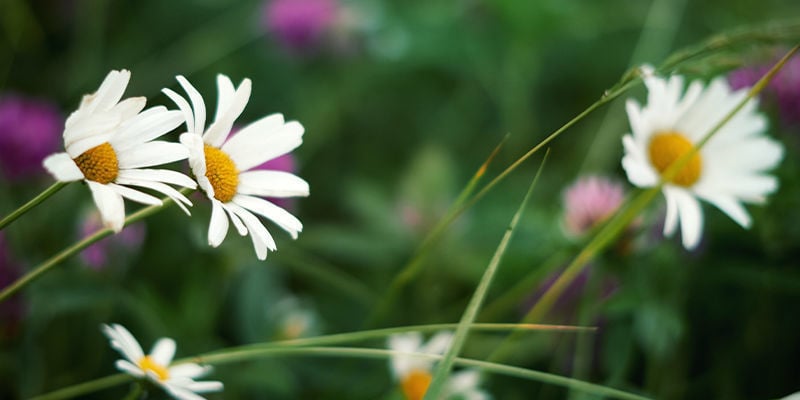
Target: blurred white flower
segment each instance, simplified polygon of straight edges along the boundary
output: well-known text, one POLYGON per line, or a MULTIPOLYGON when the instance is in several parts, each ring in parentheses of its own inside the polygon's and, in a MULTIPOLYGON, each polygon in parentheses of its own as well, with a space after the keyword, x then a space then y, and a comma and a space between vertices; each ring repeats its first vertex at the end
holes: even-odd
POLYGON ((189 153, 181 144, 155 140, 180 125, 184 118, 179 111, 169 111, 163 106, 153 107, 143 111, 146 101, 144 97, 135 97, 120 101, 130 78, 130 72, 126 70, 118 71, 114 70, 109 73, 96 93, 84 96, 78 109, 67 118, 63 134, 65 151, 48 156, 43 163, 48 172, 59 182, 83 180, 87 183, 105 225, 117 232, 121 231, 125 217, 123 197, 146 205, 162 205, 162 200, 130 187, 150 189, 168 196, 188 214, 191 203, 185 196, 167 184, 196 188, 196 183, 187 176, 176 171, 144 168, 186 159, 189 153))
MULTIPOLYGON (((407 400, 419 400, 423 399, 432 380, 432 371, 434 360, 411 354, 395 354, 390 359, 390 366, 395 380, 399 382, 402 391, 407 400)), ((420 332, 410 332, 402 334, 391 335, 388 340, 388 346, 390 350, 405 353, 442 354, 446 351, 453 339, 453 333, 444 331, 436 334, 425 344, 420 332)), ((480 380, 480 372, 472 370, 463 370, 454 373, 450 376, 442 391, 443 398, 447 399, 454 398, 470 400, 487 400, 491 397, 478 387, 480 380)))
POLYGON ((175 398, 182 400, 196 400, 205 399, 195 393, 217 392, 223 390, 223 384, 218 381, 195 381, 194 379, 201 377, 211 371, 211 367, 199 365, 195 363, 185 363, 170 367, 176 348, 174 340, 167 338, 162 338, 157 341, 149 354, 145 355, 140 345, 127 329, 117 323, 110 325, 102 325, 102 331, 109 339, 113 348, 120 352, 124 358, 116 361, 116 367, 121 371, 129 374, 138 378, 146 378, 158 385, 175 398))
MULTIPOLYGON (((667 202, 667 210, 664 233, 671 237, 680 221, 683 246, 691 250, 699 243, 702 231, 703 215, 698 198, 706 200, 728 215, 742 227, 748 228, 752 220, 742 203, 764 203, 767 195, 778 189, 777 179, 765 172, 778 165, 783 155, 783 146, 764 135, 767 124, 766 119, 756 111, 757 101, 751 100, 706 143, 662 189, 667 202)), ((713 80, 705 89, 699 81, 692 82, 683 94, 683 76, 673 76, 667 79, 655 76, 651 68, 644 67, 644 81, 648 90, 647 104, 642 108, 634 99, 627 102, 627 110, 632 132, 623 137, 625 154, 621 162, 631 183, 639 187, 652 187, 658 184, 660 177, 675 161, 688 152, 746 96, 746 90, 732 91, 723 77, 713 80)))
POLYGON ((163 89, 164 93, 173 100, 184 113, 188 132, 181 135, 180 140, 189 150, 189 162, 195 178, 212 203, 212 212, 208 235, 209 246, 216 247, 221 244, 227 233, 230 219, 241 236, 250 234, 258 259, 266 259, 268 249, 274 251, 276 247, 273 238, 255 214, 262 216, 274 222, 295 238, 302 229, 302 223, 289 212, 262 197, 282 198, 309 195, 309 186, 304 180, 288 172, 256 168, 267 161, 288 153, 302 144, 303 126, 295 120, 285 123, 282 114, 272 114, 247 125, 229 138, 233 124, 244 109, 250 97, 251 81, 245 78, 237 89, 227 76, 219 75, 217 80, 219 96, 215 121, 205 130, 206 111, 203 98, 191 84, 181 75, 176 78, 189 96, 192 106, 182 97, 170 89, 163 89))

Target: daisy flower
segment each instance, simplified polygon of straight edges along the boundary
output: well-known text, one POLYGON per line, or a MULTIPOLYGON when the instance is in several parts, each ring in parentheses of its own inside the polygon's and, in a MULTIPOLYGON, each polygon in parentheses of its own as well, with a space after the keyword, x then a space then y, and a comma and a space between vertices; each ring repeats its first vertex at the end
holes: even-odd
MULTIPOLYGON (((422 400, 432 380, 432 371, 434 360, 419 357, 412 354, 397 354, 390 357, 390 367, 394 377, 400 384, 401 390, 407 400, 422 400)), ((440 332, 433 336, 427 343, 423 343, 422 335, 418 332, 391 335, 388 340, 389 349, 397 352, 408 353, 443 354, 451 343, 454 335, 450 332, 440 332)), ((454 398, 473 400, 486 400, 491 397, 478 387, 480 380, 480 372, 472 370, 463 370, 453 374, 445 384, 442 392, 445 399, 454 398)))
MULTIPOLYGON (((767 124, 765 117, 756 112, 757 101, 751 100, 706 143, 662 189, 667 205, 664 234, 671 237, 680 221, 682 242, 686 249, 696 248, 701 236, 703 217, 699 199, 707 201, 725 213, 741 226, 748 229, 752 219, 742 203, 764 203, 767 196, 778 188, 777 179, 765 172, 777 166, 783 155, 783 146, 764 135, 767 124)), ((706 88, 698 81, 692 82, 683 94, 683 78, 675 75, 667 79, 654 76, 652 68, 644 67, 643 71, 648 92, 647 104, 643 107, 633 100, 628 100, 626 105, 632 133, 623 136, 624 154, 622 165, 631 183, 639 187, 653 187, 659 183, 660 177, 674 162, 687 153, 747 95, 745 88, 734 92, 723 78, 716 78, 706 88)))
POLYGON ((261 197, 283 198, 309 195, 309 186, 304 180, 288 172, 256 168, 267 161, 288 153, 301 144, 304 128, 297 121, 285 122, 282 114, 273 114, 262 118, 244 127, 234 135, 230 135, 233 124, 248 102, 251 91, 251 81, 245 78, 237 89, 227 76, 219 75, 217 79, 219 98, 214 122, 205 128, 206 112, 204 100, 194 87, 181 75, 176 78, 189 96, 192 106, 182 97, 170 89, 163 89, 164 93, 173 100, 184 113, 188 132, 181 135, 180 140, 189 150, 189 162, 195 178, 212 203, 211 219, 208 234, 208 242, 213 247, 219 246, 226 236, 230 219, 240 235, 250 235, 258 258, 264 261, 268 250, 276 250, 274 239, 256 215, 269 219, 285 230, 295 239, 302 228, 301 222, 288 211, 261 197))
POLYGON ((146 378, 162 388, 176 399, 185 400, 198 400, 205 399, 195 393, 217 392, 223 390, 223 384, 218 381, 195 381, 194 379, 202 376, 211 371, 211 367, 199 365, 195 363, 185 363, 170 367, 169 365, 173 358, 176 347, 175 341, 169 338, 162 338, 157 341, 149 354, 145 355, 140 345, 128 330, 119 324, 107 325, 103 324, 102 331, 109 339, 112 347, 122 354, 124 358, 116 362, 117 369, 138 378, 146 378))
POLYGON ((194 189, 197 184, 186 175, 170 170, 144 168, 185 159, 189 156, 182 144, 155 140, 180 125, 183 120, 180 111, 169 111, 163 106, 153 107, 143 111, 146 101, 144 97, 133 97, 120 101, 130 78, 130 72, 126 70, 118 71, 114 70, 108 74, 96 93, 84 96, 78 109, 66 119, 63 137, 66 151, 48 156, 43 163, 50 174, 59 182, 86 181, 91 191, 96 205, 106 226, 118 233, 123 227, 125 216, 123 198, 149 205, 162 205, 162 200, 131 187, 150 189, 168 196, 187 213, 191 202, 167 183, 194 189))

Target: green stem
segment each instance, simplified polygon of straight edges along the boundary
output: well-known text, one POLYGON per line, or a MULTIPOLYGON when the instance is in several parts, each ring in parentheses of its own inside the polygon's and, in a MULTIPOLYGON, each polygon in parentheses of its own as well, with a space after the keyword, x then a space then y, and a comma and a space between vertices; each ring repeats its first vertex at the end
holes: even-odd
POLYGON ((31 209, 66 186, 70 182, 56 182, 41 193, 5 217, 0 222, 0 231, 31 209))
MULTIPOLYGON (((63 250, 54 256, 42 263, 26 274, 15 281, 0 292, 0 303, 6 300, 12 295, 22 288, 36 279, 63 261, 98 241, 114 233, 110 228, 104 228, 63 250)), ((125 226, 150 215, 162 209, 173 202, 170 198, 165 198, 162 205, 151 205, 132 214, 125 219, 125 226)))
POLYGON ((455 360, 467 338, 469 327, 474 321, 482 304, 510 241, 536 184, 543 170, 549 154, 549 149, 543 157, 541 164, 523 199, 513 217, 480 281, 463 314, 454 335, 452 342, 442 360, 437 366, 430 385, 424 399, 438 399, 445 386, 446 381, 452 369, 455 360))
POLYGON ((73 398, 105 389, 131 381, 133 377, 129 375, 120 373, 90 381, 58 390, 39 396, 31 398, 30 400, 53 400, 73 398))

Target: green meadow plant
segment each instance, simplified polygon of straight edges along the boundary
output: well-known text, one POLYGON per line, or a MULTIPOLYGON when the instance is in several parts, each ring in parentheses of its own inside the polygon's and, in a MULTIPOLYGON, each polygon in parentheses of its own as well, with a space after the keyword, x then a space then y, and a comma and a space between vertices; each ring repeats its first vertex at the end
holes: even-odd
MULTIPOLYGON (((176 341, 165 337, 156 341, 150 353, 145 353, 135 335, 122 325, 110 320, 99 328, 122 358, 114 364, 121 373, 74 384, 32 397, 37 400, 79 398, 129 383, 129 399, 145 398, 149 392, 162 392, 181 400, 221 397, 234 385, 213 369, 222 365, 305 358, 378 359, 390 365, 395 398, 410 400, 463 398, 476 400, 493 397, 485 383, 497 376, 534 381, 591 396, 624 399, 646 399, 654 397, 644 389, 593 383, 586 379, 515 365, 510 361, 521 349, 519 339, 551 335, 589 337, 599 333, 594 322, 579 325, 547 324, 547 317, 577 278, 651 208, 663 192, 667 210, 662 234, 669 236, 681 228, 682 246, 691 251, 701 245, 704 220, 698 199, 709 202, 747 229, 754 221, 742 204, 763 202, 778 188, 778 178, 769 173, 784 157, 783 145, 765 135, 766 119, 758 110, 755 99, 799 48, 794 47, 749 89, 733 91, 721 77, 706 85, 697 80, 684 89, 683 73, 738 52, 742 47, 800 40, 800 23, 795 22, 727 33, 674 54, 658 67, 638 66, 628 71, 597 100, 483 183, 508 147, 509 135, 495 147, 409 258, 372 300, 373 292, 330 272, 312 272, 369 304, 369 312, 362 316, 362 329, 345 333, 304 336, 305 322, 265 339, 176 359, 176 341), (627 102, 631 133, 620 136, 625 152, 621 162, 630 182, 637 187, 612 214, 598 217, 576 249, 553 249, 547 265, 515 280, 518 285, 497 297, 490 294, 513 238, 529 222, 523 216, 539 204, 529 204, 549 172, 549 163, 560 154, 551 147, 563 133, 643 82, 647 90, 647 103, 627 102), (404 307, 403 293, 428 268, 436 268, 430 260, 460 218, 543 149, 541 162, 464 307, 457 322, 384 327, 396 311, 404 307), (514 323, 496 323, 495 316, 505 315, 543 280, 543 274, 564 263, 565 267, 514 323), (471 337, 490 334, 494 339, 488 347, 470 348, 471 337), (428 342, 422 334, 434 334, 428 342)), ((0 220, 0 229, 25 224, 25 215, 77 181, 88 188, 105 226, 35 266, 0 290, 0 302, 7 302, 69 258, 129 224, 150 217, 175 203, 187 214, 187 227, 197 219, 193 207, 199 202, 211 203, 210 218, 202 240, 220 252, 231 224, 240 236, 249 236, 253 247, 236 255, 269 261, 268 252, 281 251, 262 221, 267 219, 301 242, 303 225, 290 211, 275 204, 274 199, 309 196, 311 185, 293 172, 261 169, 260 164, 300 148, 306 130, 299 121, 285 121, 282 114, 270 114, 235 131, 234 125, 250 100, 253 82, 245 78, 236 86, 227 75, 217 75, 218 104, 212 122, 200 91, 181 75, 176 78, 186 97, 168 88, 161 90, 178 109, 156 106, 145 109, 145 97, 122 98, 132 74, 126 70, 111 70, 96 92, 83 97, 77 110, 67 118, 63 135, 65 149, 44 159, 44 166, 56 183, 0 220), (126 214, 125 199, 144 205, 126 214), (176 131, 179 141, 167 140, 176 131)), ((311 272, 312 257, 294 253, 311 272)), ((298 250, 288 245, 290 255, 298 250)))

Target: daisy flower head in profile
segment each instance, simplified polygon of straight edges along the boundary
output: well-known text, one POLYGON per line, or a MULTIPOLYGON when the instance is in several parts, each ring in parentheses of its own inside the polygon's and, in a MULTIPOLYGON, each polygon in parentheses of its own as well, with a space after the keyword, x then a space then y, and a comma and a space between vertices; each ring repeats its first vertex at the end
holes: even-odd
POLYGON ((182 400, 200 400, 205 399, 196 393, 217 392, 223 390, 223 384, 218 381, 196 381, 195 379, 205 375, 211 371, 211 367, 199 365, 195 363, 185 363, 173 366, 169 365, 173 359, 176 348, 175 341, 169 338, 162 338, 157 341, 149 354, 145 354, 139 344, 130 332, 124 327, 118 324, 104 325, 100 328, 110 341, 112 347, 122 354, 124 359, 117 360, 116 365, 117 369, 138 378, 146 378, 162 388, 174 398, 182 400))
MULTIPOLYGON (((765 117, 757 112, 757 101, 750 100, 706 142, 704 146, 661 188, 667 204, 664 234, 671 237, 680 223, 683 247, 690 250, 695 248, 700 241, 703 224, 703 216, 699 199, 707 201, 725 213, 742 227, 747 228, 751 225, 751 217, 742 203, 764 204, 768 195, 777 189, 778 181, 766 172, 777 166, 783 157, 783 146, 766 136, 767 123, 765 117)), ((666 78, 655 76, 652 67, 646 66, 642 70, 648 93, 646 105, 641 106, 634 100, 628 100, 626 106, 632 132, 623 136, 624 154, 622 165, 631 183, 639 187, 653 187, 658 185, 662 174, 676 161, 689 152, 730 112, 747 96, 747 89, 733 91, 724 78, 713 79, 706 87, 699 81, 692 82, 684 92, 684 78, 677 75, 666 78)))
POLYGON ((164 93, 173 100, 185 115, 187 132, 181 135, 180 140, 189 150, 189 162, 196 180, 213 205, 208 233, 208 243, 213 247, 219 246, 227 235, 230 220, 240 235, 250 235, 258 259, 265 260, 268 251, 277 249, 274 240, 257 215, 272 221, 296 239, 302 228, 302 223, 287 211, 262 197, 284 198, 309 195, 309 185, 296 175, 284 171, 268 170, 256 168, 267 161, 288 153, 301 145, 304 127, 296 121, 285 122, 282 114, 273 114, 262 118, 246 126, 232 135, 230 133, 234 123, 247 104, 251 91, 251 81, 245 78, 236 89, 228 76, 218 75, 217 80, 219 96, 214 122, 205 129, 206 111, 203 98, 193 86, 181 75, 176 78, 188 95, 191 105, 182 97, 170 89, 163 89, 164 93))
MULTIPOLYGON (((400 388, 406 400, 423 400, 432 380, 432 371, 434 360, 411 354, 394 354, 390 359, 390 366, 394 379, 400 384, 400 388)), ((446 351, 453 339, 453 332, 443 331, 438 333, 424 343, 421 332, 411 332, 393 335, 388 338, 388 348, 393 351, 403 353, 417 353, 441 355, 446 351)), ((455 373, 449 377, 442 390, 443 398, 448 399, 485 400, 491 399, 489 395, 478 387, 480 380, 480 372, 473 370, 462 370, 455 373)))
POLYGON ((195 189, 196 183, 186 175, 171 170, 146 168, 185 159, 189 154, 181 144, 155 140, 179 126, 184 121, 180 111, 170 111, 162 106, 152 107, 143 111, 146 101, 144 97, 133 97, 120 101, 130 79, 130 72, 126 70, 114 70, 107 75, 97 92, 84 96, 78 109, 67 118, 63 134, 65 152, 49 155, 43 162, 46 169, 59 182, 83 181, 87 183, 104 224, 116 232, 122 229, 125 217, 123 198, 149 205, 162 205, 162 200, 132 187, 154 190, 169 197, 187 213, 191 202, 182 194, 167 184, 195 189))

